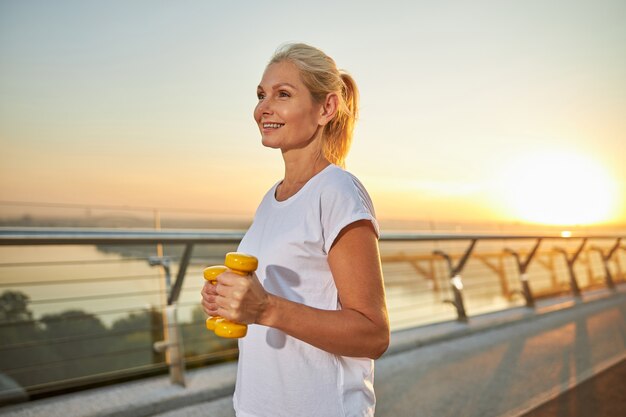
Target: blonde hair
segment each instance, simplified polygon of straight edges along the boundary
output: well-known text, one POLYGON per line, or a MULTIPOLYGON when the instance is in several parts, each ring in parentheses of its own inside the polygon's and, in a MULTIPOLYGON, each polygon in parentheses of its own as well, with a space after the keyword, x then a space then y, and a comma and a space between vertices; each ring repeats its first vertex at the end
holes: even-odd
POLYGON ((294 43, 281 46, 272 57, 268 65, 284 61, 292 62, 299 70, 301 79, 310 92, 314 100, 319 103, 323 102, 329 93, 336 93, 339 100, 337 113, 333 119, 325 125, 322 134, 324 156, 332 163, 345 168, 345 161, 351 145, 355 123, 358 115, 358 102, 359 96, 358 89, 354 80, 347 72, 338 69, 334 60, 319 49, 302 43, 294 43))

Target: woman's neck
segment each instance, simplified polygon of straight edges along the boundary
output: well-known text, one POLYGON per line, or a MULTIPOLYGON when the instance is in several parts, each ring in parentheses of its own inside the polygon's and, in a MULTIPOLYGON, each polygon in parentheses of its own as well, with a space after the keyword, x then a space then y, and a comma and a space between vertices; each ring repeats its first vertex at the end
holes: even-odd
POLYGON ((297 158, 289 158, 284 155, 285 169, 285 175, 283 180, 276 189, 276 200, 283 201, 294 195, 313 177, 327 167, 331 163, 320 152, 313 155, 304 156, 297 158))

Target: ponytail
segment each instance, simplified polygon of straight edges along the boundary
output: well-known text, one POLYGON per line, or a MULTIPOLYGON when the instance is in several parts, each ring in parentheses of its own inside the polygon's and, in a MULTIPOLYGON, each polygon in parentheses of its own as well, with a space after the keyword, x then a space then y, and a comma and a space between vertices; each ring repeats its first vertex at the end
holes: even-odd
POLYGON ((342 81, 341 95, 339 108, 335 117, 324 128, 323 136, 324 156, 332 163, 345 168, 345 161, 351 146, 354 129, 358 115, 358 89, 354 80, 347 72, 341 72, 340 76, 342 81))

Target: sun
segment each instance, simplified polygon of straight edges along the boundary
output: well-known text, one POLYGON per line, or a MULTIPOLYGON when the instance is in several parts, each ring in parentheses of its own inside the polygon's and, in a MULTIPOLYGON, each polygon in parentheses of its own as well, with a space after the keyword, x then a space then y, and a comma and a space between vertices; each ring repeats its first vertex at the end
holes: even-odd
POLYGON ((509 210, 522 221, 554 225, 586 225, 610 221, 616 203, 615 183, 602 166, 588 157, 568 151, 545 151, 523 156, 509 164, 502 179, 502 196, 509 210))

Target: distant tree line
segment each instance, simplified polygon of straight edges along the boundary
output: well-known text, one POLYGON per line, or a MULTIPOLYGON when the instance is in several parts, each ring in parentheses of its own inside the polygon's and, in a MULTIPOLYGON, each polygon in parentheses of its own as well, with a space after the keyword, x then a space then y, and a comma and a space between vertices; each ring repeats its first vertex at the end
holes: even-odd
MULTIPOLYGON (((84 382, 102 375, 132 369, 138 369, 165 362, 164 354, 155 352, 152 348, 154 342, 163 340, 163 318, 161 312, 153 308, 131 313, 107 326, 97 315, 81 310, 68 310, 53 314, 47 314, 36 320, 29 308, 29 296, 17 291, 5 291, 0 297, 0 372, 14 381, 28 391, 41 391, 43 387, 51 392, 57 387, 67 387, 79 378, 84 382)), ((193 310, 191 322, 181 324, 186 357, 193 357, 236 347, 235 342, 218 338, 211 332, 205 331, 203 324, 206 318, 200 306, 193 310)))

